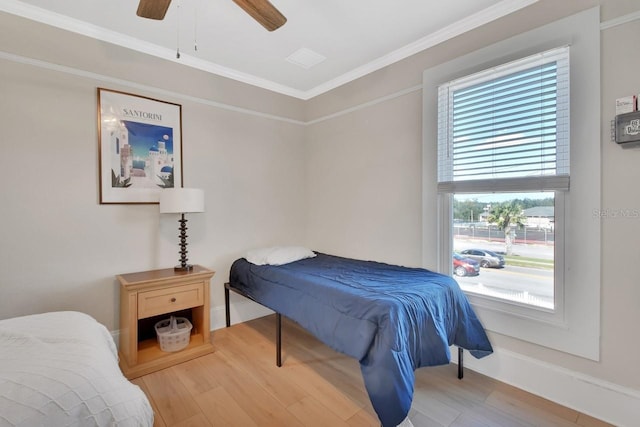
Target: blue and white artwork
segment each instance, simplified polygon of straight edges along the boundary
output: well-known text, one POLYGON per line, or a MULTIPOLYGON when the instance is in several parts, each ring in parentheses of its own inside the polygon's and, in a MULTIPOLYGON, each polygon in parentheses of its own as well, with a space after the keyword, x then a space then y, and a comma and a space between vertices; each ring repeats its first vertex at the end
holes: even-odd
POLYGON ((112 133, 110 142, 113 146, 112 152, 111 167, 113 173, 117 179, 112 180, 112 187, 139 188, 169 188, 174 187, 173 176, 174 165, 173 134, 173 128, 144 123, 122 120, 118 127, 118 131, 112 133))
POLYGON ((101 177, 101 203, 157 203, 161 188, 181 187, 181 105, 174 104, 103 89, 99 89, 100 107, 101 177))

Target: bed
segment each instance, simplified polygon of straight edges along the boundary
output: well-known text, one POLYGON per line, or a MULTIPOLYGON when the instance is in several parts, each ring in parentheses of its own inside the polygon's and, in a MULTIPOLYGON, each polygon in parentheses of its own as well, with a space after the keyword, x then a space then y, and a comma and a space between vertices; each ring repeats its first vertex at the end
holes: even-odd
POLYGON ((142 390, 124 377, 119 369, 116 347, 108 330, 93 318, 80 312, 65 311, 39 314, 0 320, 0 426, 108 426, 133 427, 153 425, 153 412, 149 402, 142 390))
MULTIPOLYGON (((280 265, 257 265, 244 258, 236 260, 231 267, 229 281, 225 286, 225 300, 229 327, 229 289, 276 311, 278 323, 282 314, 298 323, 330 347, 359 360, 364 382, 372 404, 383 426, 397 426, 407 417, 413 397, 414 372, 418 367, 446 364, 451 361, 450 346, 466 349, 475 357, 480 358, 492 354, 492 347, 481 324, 454 278, 423 269, 403 267, 376 262, 356 260, 315 252, 313 256, 280 265)), ((279 326, 276 345, 280 346, 279 326)))

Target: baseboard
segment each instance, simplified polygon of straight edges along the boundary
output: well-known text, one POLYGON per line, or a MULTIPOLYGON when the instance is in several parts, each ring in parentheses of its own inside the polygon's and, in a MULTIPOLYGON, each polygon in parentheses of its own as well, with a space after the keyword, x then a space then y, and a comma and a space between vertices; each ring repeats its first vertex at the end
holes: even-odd
POLYGON ((494 355, 478 360, 467 354, 464 360, 465 367, 516 387, 593 417, 620 427, 630 427, 638 425, 640 417, 640 391, 595 378, 584 374, 531 358, 508 350, 494 348, 494 355))

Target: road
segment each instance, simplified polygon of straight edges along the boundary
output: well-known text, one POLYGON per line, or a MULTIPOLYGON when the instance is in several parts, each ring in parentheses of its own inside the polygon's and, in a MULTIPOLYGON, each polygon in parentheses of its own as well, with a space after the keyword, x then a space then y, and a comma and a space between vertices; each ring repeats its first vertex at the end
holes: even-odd
POLYGON ((482 268, 478 276, 464 277, 455 277, 463 290, 525 303, 548 308, 553 308, 554 298, 554 284, 553 271, 549 270, 512 266, 508 265, 501 269, 489 268, 482 268))
MULTIPOLYGON (((525 303, 547 308, 553 308, 554 300, 554 275, 553 270, 512 266, 507 264, 503 269, 481 268, 479 276, 469 277, 455 277, 463 290, 467 291, 525 303)), ((480 238, 471 238, 467 236, 454 235, 454 250, 458 252, 467 249, 475 248, 489 250, 499 253, 505 253, 504 240, 488 240, 480 238)), ((519 242, 512 246, 514 256, 530 257, 550 260, 554 260, 554 244, 539 242, 526 244, 519 242)))

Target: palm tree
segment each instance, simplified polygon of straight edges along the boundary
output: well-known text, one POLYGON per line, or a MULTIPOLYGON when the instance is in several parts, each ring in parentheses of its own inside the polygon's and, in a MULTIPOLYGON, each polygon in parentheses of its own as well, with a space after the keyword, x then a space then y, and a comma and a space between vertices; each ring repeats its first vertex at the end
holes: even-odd
POLYGON ((121 177, 117 176, 116 175, 113 169, 111 169, 112 187, 113 188, 126 188, 131 186, 132 185, 130 181, 131 179, 130 177, 123 180, 121 180, 121 177))
POLYGON ((173 188, 174 186, 174 175, 172 170, 167 178, 163 178, 163 177, 158 175, 158 177, 162 182, 162 184, 157 184, 159 187, 164 188, 173 188))
POLYGON ((524 226, 526 218, 523 213, 522 206, 514 201, 510 201, 495 205, 490 212, 488 219, 488 222, 492 224, 496 224, 500 230, 504 230, 505 238, 505 251, 507 255, 512 255, 512 247, 515 234, 515 228, 524 226))

